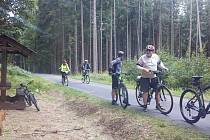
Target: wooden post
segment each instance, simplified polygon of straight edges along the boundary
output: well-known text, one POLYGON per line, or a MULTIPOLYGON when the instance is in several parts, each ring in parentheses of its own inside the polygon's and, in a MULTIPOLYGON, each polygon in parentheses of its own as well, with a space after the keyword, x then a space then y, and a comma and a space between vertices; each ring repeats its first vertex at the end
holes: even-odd
POLYGON ((4 102, 6 96, 6 83, 7 69, 7 53, 6 49, 4 49, 2 55, 2 61, 1 76, 1 85, 4 85, 5 87, 1 87, 1 97, 4 102))

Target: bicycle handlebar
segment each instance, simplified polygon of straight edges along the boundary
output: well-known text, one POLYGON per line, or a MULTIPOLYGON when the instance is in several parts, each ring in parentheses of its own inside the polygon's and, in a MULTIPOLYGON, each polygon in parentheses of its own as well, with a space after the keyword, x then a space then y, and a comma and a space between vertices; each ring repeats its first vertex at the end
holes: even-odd
POLYGON ((165 73, 162 71, 158 71, 160 70, 154 71, 150 70, 150 72, 154 73, 152 74, 163 75, 165 73))

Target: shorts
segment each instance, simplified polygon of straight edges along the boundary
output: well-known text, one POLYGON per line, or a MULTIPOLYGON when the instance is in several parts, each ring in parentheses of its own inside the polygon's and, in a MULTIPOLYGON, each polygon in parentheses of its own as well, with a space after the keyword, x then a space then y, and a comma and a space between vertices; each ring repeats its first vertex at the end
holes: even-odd
POLYGON ((118 89, 119 81, 119 75, 112 75, 112 89, 118 89))
POLYGON ((69 71, 68 73, 64 72, 61 72, 63 78, 68 75, 69 75, 69 71))
POLYGON ((140 90, 143 92, 149 92, 149 89, 152 88, 154 88, 152 89, 156 92, 158 89, 158 78, 157 77, 150 79, 152 78, 145 78, 141 77, 140 82, 140 90))

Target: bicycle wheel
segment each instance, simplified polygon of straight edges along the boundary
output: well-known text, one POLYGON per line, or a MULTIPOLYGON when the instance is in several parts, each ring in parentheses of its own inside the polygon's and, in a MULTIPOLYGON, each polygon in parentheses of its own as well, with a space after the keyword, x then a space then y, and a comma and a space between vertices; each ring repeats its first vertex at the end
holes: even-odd
POLYGON ((199 96, 197 96, 196 92, 192 90, 188 89, 186 90, 181 94, 180 101, 180 110, 183 117, 186 121, 186 122, 191 123, 197 123, 195 122, 199 121, 200 117, 200 113, 201 103, 199 96))
POLYGON ((32 103, 33 103, 37 110, 37 111, 41 111, 40 110, 37 104, 37 101, 33 93, 29 93, 30 99, 32 103))
POLYGON ((67 80, 65 80, 66 82, 66 86, 68 86, 69 80, 68 81, 68 77, 67 75, 65 79, 67 80))
POLYGON ((81 78, 82 83, 85 83, 85 76, 82 76, 82 80, 81 78))
POLYGON ((90 83, 90 79, 89 75, 86 75, 86 79, 85 77, 86 81, 86 83, 89 84, 90 83))
POLYGON ((65 83, 65 79, 62 75, 62 85, 66 84, 65 83))
POLYGON ((143 92, 140 91, 140 85, 137 85, 136 88, 136 99, 139 105, 142 106, 144 105, 143 98, 143 92))
POLYGON ((125 109, 128 105, 128 92, 126 87, 123 83, 119 85, 120 87, 118 93, 119 91, 119 97, 121 106, 125 109))
POLYGON ((31 105, 31 100, 29 99, 30 97, 29 96, 25 94, 24 98, 26 103, 29 105, 27 106, 31 106, 32 104, 31 105))
POLYGON ((159 87, 160 104, 161 108, 162 109, 158 109, 162 114, 166 115, 170 113, 172 111, 173 107, 173 99, 172 95, 170 91, 166 86, 162 85, 159 87))

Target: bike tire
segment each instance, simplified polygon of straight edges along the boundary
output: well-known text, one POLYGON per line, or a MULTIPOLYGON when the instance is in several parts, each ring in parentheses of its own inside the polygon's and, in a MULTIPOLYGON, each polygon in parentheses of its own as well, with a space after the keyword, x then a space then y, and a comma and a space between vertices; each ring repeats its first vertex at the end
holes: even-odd
POLYGON ((65 83, 65 79, 66 78, 62 77, 62 85, 66 84, 65 83))
POLYGON ((37 101, 33 93, 29 93, 30 99, 32 103, 33 103, 37 110, 37 111, 41 111, 40 110, 37 104, 37 101))
POLYGON ((89 75, 86 75, 86 79, 85 77, 86 81, 86 83, 89 84, 90 83, 90 79, 89 75))
POLYGON ((85 77, 83 75, 81 81, 83 83, 85 83, 85 77))
POLYGON ((119 85, 120 87, 118 93, 119 91, 119 97, 120 103, 122 108, 126 109, 126 107, 127 107, 129 102, 128 101, 128 92, 126 87, 123 83, 119 85))
POLYGON ((170 91, 166 86, 162 85, 159 87, 160 95, 160 104, 161 108, 164 108, 162 109, 158 109, 162 114, 166 115, 170 113, 172 111, 173 107, 173 97, 170 91))
POLYGON ((200 98, 196 93, 196 92, 190 89, 188 89, 182 92, 184 93, 181 94, 180 101, 180 109, 182 116, 185 120, 187 122, 191 124, 194 123, 198 122, 200 118, 200 109, 202 105, 200 98), (196 113, 196 115, 191 117, 191 111, 195 111, 196 113), (184 110, 188 111, 189 114, 185 114, 184 110), (186 105, 183 103, 187 102, 187 104, 186 105), (198 106, 195 106, 195 102, 196 104, 198 106), (192 96, 192 97, 190 96, 191 94, 192 96), (190 117, 192 118, 189 118, 190 117))
POLYGON ((143 94, 140 90, 140 85, 137 85, 136 88, 136 97, 137 103, 141 106, 145 105, 144 104, 143 99, 143 94))
POLYGON ((68 86, 69 80, 68 81, 68 77, 67 75, 65 79, 67 80, 65 80, 66 82, 66 86, 68 86))
POLYGON ((24 98, 25 102, 29 105, 27 106, 31 106, 31 104, 32 106, 31 101, 27 95, 25 95, 24 98))

